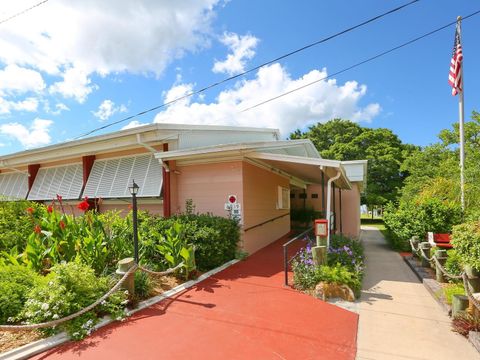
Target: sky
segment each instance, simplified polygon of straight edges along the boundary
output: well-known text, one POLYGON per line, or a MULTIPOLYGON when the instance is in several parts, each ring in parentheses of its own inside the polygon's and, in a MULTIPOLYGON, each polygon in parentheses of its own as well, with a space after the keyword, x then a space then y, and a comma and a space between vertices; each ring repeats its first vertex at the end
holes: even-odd
MULTIPOLYGON (((41 0, 3 0, 0 5, 0 155, 7 154, 75 139, 95 129, 131 116, 255 67, 311 43, 341 31, 410 1, 362 0, 313 1, 235 0, 82 0, 49 0, 15 17, 10 17, 41 2, 41 0)), ((306 130, 309 126, 335 118, 349 119, 367 127, 391 129, 404 142, 423 146, 436 142, 438 133, 458 120, 458 97, 453 97, 447 80, 454 39, 454 26, 380 58, 260 106, 246 110, 264 101, 322 78, 412 39, 480 9, 480 3, 466 0, 421 0, 403 9, 353 31, 298 53, 198 94, 94 133, 95 135, 150 123, 206 124, 279 128, 283 139, 296 129, 306 130)), ((462 22, 462 42, 464 55, 465 115, 467 121, 473 109, 479 111, 480 63, 480 14, 462 22)))

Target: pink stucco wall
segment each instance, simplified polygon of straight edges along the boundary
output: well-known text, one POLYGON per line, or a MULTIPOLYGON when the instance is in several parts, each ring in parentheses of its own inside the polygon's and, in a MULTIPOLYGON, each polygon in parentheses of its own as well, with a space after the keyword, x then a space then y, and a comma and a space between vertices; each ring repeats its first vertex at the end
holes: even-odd
POLYGON ((237 195, 238 202, 242 203, 243 192, 242 179, 242 161, 234 161, 236 162, 215 163, 184 166, 177 166, 177 173, 174 177, 175 185, 175 199, 172 199, 172 203, 175 203, 175 209, 172 205, 172 212, 181 212, 185 211, 185 200, 192 199, 197 212, 205 213, 209 212, 219 216, 227 216, 224 205, 229 195, 237 195))
POLYGON ((360 192, 357 184, 352 183, 352 190, 342 190, 342 206, 343 234, 348 236, 357 238, 360 234, 360 192))
POLYGON ((278 186, 289 187, 289 180, 279 175, 258 167, 244 161, 243 166, 243 227, 245 231, 242 240, 243 249, 251 254, 286 234, 290 231, 290 218, 288 209, 277 209, 278 193, 278 186), (278 218, 275 220, 256 227, 254 227, 266 221, 278 218))

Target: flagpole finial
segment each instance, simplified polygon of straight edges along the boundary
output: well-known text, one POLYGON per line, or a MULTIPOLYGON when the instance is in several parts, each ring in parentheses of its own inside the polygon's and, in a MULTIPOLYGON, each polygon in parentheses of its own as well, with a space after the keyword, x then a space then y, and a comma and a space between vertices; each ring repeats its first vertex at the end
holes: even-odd
POLYGON ((463 19, 462 18, 461 16, 457 16, 457 22, 459 22, 463 19))

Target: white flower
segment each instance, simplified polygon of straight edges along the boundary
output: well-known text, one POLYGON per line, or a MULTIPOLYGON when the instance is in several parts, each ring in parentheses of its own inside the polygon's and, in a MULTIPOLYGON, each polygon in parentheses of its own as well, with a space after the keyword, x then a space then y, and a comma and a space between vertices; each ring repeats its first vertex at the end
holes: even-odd
POLYGON ((13 317, 9 317, 7 320, 7 322, 13 322, 15 319, 13 317))
POLYGON ((44 311, 48 310, 49 309, 49 305, 48 303, 44 303, 41 305, 41 309, 44 311))
POLYGON ((122 300, 121 305, 125 305, 129 302, 128 299, 127 299, 123 301, 122 300))
POLYGON ((128 290, 126 290, 124 291, 125 295, 128 295, 129 294, 128 290))
POLYGON ((53 320, 55 320, 59 318, 59 315, 58 314, 54 314, 52 317, 53 320))

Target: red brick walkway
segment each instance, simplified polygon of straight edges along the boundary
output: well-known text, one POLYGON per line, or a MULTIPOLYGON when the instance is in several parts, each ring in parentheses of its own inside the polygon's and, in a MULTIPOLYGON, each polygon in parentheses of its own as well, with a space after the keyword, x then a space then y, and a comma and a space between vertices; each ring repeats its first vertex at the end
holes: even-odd
POLYGON ((39 355, 36 359, 228 359, 355 359, 358 316, 355 314, 300 293, 292 289, 283 287, 282 245, 286 240, 280 239, 247 259, 225 270, 172 298, 139 312, 123 323, 115 323, 101 329, 83 341, 68 344, 39 355))

